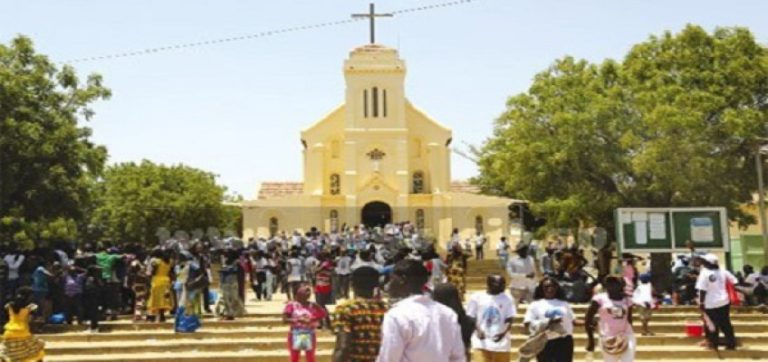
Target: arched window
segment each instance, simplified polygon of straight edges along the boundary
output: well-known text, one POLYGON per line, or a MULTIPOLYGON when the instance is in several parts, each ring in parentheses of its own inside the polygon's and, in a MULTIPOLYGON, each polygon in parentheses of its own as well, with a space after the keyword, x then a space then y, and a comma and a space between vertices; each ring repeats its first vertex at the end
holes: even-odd
POLYGON ((481 215, 477 215, 475 218, 475 229, 476 233, 482 234, 483 232, 483 226, 484 226, 483 222, 483 218, 481 215))
POLYGON ((423 230, 425 227, 425 213, 423 209, 417 209, 416 212, 416 228, 419 230, 423 230))
POLYGON ((269 228, 270 238, 274 237, 277 233, 279 228, 279 222, 276 216, 269 219, 269 228))
POLYGON ((340 177, 339 175, 334 173, 330 177, 330 194, 333 195, 338 195, 340 192, 340 177))
POLYGON ((372 92, 372 104, 373 116, 374 118, 378 118, 379 114, 379 108, 378 89, 377 87, 373 87, 372 92))
POLYGON ((368 91, 366 88, 363 92, 363 101, 364 117, 367 118, 368 118, 368 91))
POLYGON ((416 171, 413 175, 413 186, 412 186, 414 195, 415 194, 419 194, 424 192, 424 175, 422 171, 416 171))
POLYGON ((330 213, 330 228, 332 232, 334 232, 338 231, 338 211, 336 210, 331 210, 330 213))

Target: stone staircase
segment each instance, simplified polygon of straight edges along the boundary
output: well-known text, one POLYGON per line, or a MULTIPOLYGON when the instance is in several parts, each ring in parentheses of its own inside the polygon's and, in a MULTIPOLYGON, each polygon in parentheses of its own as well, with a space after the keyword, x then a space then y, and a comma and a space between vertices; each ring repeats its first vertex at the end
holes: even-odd
MULTIPOLYGON (((62 325, 46 327, 46 333, 39 336, 46 341, 46 361, 62 361, 94 362, 98 361, 165 362, 173 361, 186 362, 219 361, 287 361, 286 340, 289 328, 282 324, 280 314, 284 301, 280 299, 269 302, 247 302, 248 316, 232 321, 219 321, 212 317, 205 318, 201 329, 192 334, 175 334, 171 323, 134 323, 126 318, 115 321, 102 323, 101 333, 93 334, 87 333, 84 326, 72 326, 62 325)), ((700 339, 686 337, 684 333, 685 320, 698 320, 698 310, 694 307, 668 307, 657 312, 652 321, 651 328, 656 335, 649 337, 638 336, 637 361, 704 361, 725 360, 729 361, 768 360, 768 315, 754 308, 741 308, 734 311, 733 321, 741 346, 739 350, 714 352, 705 350, 698 346, 700 339)), ((468 283, 469 292, 484 290, 486 273, 501 270, 496 261, 471 262, 468 283)), ((330 361, 335 339, 327 330, 318 333, 318 356, 320 361, 330 361)), ((576 334, 576 359, 582 362, 585 358, 586 334, 578 328, 576 334)), ((513 346, 518 346, 525 340, 524 331, 518 316, 513 337, 513 346)), ((578 305, 574 307, 577 316, 584 316, 586 305, 578 305)), ((513 349, 513 360, 517 360, 517 352, 513 349)), ((520 307, 520 315, 524 314, 525 305, 520 307)), ((480 355, 474 354, 476 362, 481 360, 480 355)), ((596 351, 595 360, 601 356, 596 351)))

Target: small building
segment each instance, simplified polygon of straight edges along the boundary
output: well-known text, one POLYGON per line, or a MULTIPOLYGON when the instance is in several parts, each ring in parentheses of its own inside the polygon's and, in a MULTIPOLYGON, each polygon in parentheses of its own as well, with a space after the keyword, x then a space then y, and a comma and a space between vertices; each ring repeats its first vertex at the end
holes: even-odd
POLYGON ((409 102, 405 95, 406 66, 396 50, 376 44, 369 44, 352 50, 343 67, 346 84, 346 100, 330 113, 301 132, 301 143, 303 147, 303 182, 264 182, 260 184, 256 199, 243 202, 243 236, 247 238, 255 236, 268 237, 280 231, 306 230, 313 226, 324 231, 336 230, 345 224, 375 226, 393 222, 410 221, 427 235, 446 242, 454 228, 458 228, 463 236, 470 236, 481 230, 489 239, 492 247, 510 231, 509 208, 516 200, 479 194, 477 188, 465 182, 451 182, 450 163, 452 131, 409 102))
POLYGON ((762 229, 761 219, 759 213, 757 196, 755 193, 753 202, 744 204, 740 207, 744 213, 754 217, 757 223, 743 228, 733 221, 730 227, 731 251, 731 265, 734 271, 740 271, 744 265, 752 265, 758 272, 763 266, 768 265, 768 260, 765 259, 763 240, 761 231, 762 229))

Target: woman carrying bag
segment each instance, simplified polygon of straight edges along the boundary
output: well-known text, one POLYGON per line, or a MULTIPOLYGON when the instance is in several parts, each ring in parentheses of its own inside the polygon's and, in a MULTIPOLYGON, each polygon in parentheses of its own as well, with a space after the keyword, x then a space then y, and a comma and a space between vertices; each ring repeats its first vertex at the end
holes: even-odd
POLYGON ((545 277, 536 288, 534 294, 534 301, 527 309, 524 320, 524 325, 533 332, 531 340, 538 338, 546 340, 546 342, 531 342, 531 345, 544 344, 540 349, 536 348, 536 361, 541 362, 573 362, 574 341, 572 336, 575 319, 571 305, 565 299, 565 294, 556 280, 550 277, 545 277))
POLYGON ((585 326, 588 339, 587 352, 593 352, 595 348, 594 333, 595 322, 594 317, 599 314, 598 329, 600 336, 602 354, 604 362, 631 362, 635 361, 636 340, 632 327, 632 302, 625 294, 625 287, 623 279, 618 276, 607 276, 602 284, 607 292, 598 294, 594 296, 585 317, 585 326))
POLYGON ((181 251, 181 257, 186 260, 185 270, 186 280, 182 287, 182 296, 176 312, 175 331, 185 333, 191 333, 197 330, 201 325, 201 319, 203 307, 203 291, 209 286, 209 281, 204 266, 199 257, 199 250, 196 246, 192 246, 193 254, 186 251, 181 251))

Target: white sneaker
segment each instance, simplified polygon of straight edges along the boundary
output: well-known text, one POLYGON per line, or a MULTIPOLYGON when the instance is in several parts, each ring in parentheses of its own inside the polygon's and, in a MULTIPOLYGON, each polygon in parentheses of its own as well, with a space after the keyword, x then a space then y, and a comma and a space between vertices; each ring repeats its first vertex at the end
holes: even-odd
POLYGON ((93 329, 89 328, 88 331, 89 334, 95 334, 99 332, 99 330, 97 329, 93 329))

